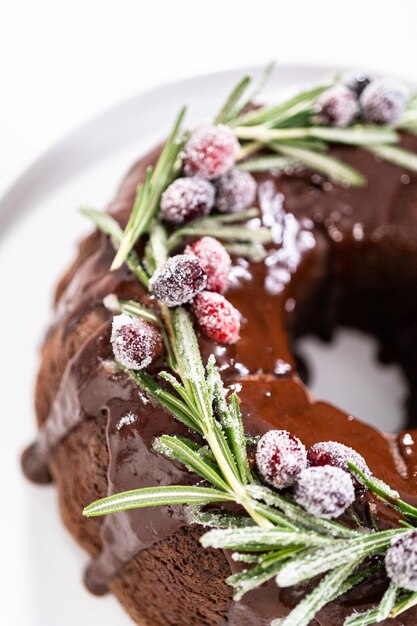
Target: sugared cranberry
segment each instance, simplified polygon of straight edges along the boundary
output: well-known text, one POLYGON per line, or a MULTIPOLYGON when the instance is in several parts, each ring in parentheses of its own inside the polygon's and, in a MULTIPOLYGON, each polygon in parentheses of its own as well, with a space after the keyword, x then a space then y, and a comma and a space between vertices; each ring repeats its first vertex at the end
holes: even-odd
POLYGON ((406 86, 399 81, 391 79, 377 79, 370 83, 363 92, 360 98, 360 104, 363 117, 365 121, 377 124, 390 124, 394 122, 401 116, 405 109, 408 97, 408 90, 406 86))
MULTIPOLYGON (((363 457, 353 449, 343 444, 332 441, 315 443, 307 452, 308 462, 311 467, 331 465, 340 468, 349 473, 348 462, 354 463, 361 471, 370 477, 371 473, 363 457)), ((355 479, 355 485, 359 483, 355 479)))
POLYGON ((229 301, 225 299, 222 295, 214 292, 204 291, 197 295, 192 304, 192 309, 198 324, 203 334, 208 338, 216 342, 223 344, 233 344, 239 339, 240 327, 240 317, 238 312, 229 301))
POLYGON ((346 127, 353 121, 358 111, 357 97, 349 88, 341 84, 333 87, 323 93, 319 99, 319 114, 324 124, 339 127, 346 127))
POLYGON ((149 290, 159 301, 170 307, 177 306, 185 303, 191 301, 198 292, 205 288, 207 280, 206 274, 199 261, 194 255, 182 254, 172 257, 160 268, 153 275, 149 283, 149 290))
POLYGON ((162 195, 160 204, 161 214, 164 219, 169 222, 179 224, 193 220, 204 215, 208 214, 214 205, 215 199, 215 187, 209 181, 197 176, 176 179, 166 190, 162 195))
POLYGON ((239 143, 232 131, 229 127, 223 125, 211 126, 207 126, 201 127, 194 131, 186 143, 184 151, 184 170, 187 176, 198 175, 208 179, 215 178, 225 173, 234 166, 239 149, 239 143))
POLYGON ((370 83, 371 79, 368 75, 363 72, 350 72, 344 76, 343 82, 347 87, 359 97, 364 90, 370 83))
POLYGON ((226 291, 228 284, 228 278, 231 267, 231 260, 227 251, 221 243, 213 237, 205 236, 185 248, 185 253, 190 254, 194 254, 198 259, 200 263, 207 275, 207 290, 222 293, 226 291))
POLYGON ((235 213, 243 211, 252 206, 256 196, 256 181, 250 173, 236 169, 233 169, 222 176, 216 181, 217 191, 217 200, 216 204, 217 208, 220 212, 231 213, 235 213))
POLYGON ((117 361, 129 369, 139 370, 147 367, 158 357, 162 350, 163 344, 162 338, 160 333, 156 328, 146 321, 138 318, 132 318, 124 313, 113 317, 111 340, 114 355, 117 361))
POLYGON ((413 530, 405 535, 394 541, 392 545, 388 550, 385 559, 385 565, 388 576, 397 586, 410 591, 417 592, 417 530, 413 530))
POLYGON ((270 430, 262 436, 257 445, 256 458, 257 466, 260 477, 267 483, 279 489, 282 489, 292 485, 300 474, 307 466, 306 449, 300 440, 285 430, 270 430))
POLYGON ((295 500, 310 513, 318 517, 327 518, 335 518, 341 515, 355 500, 355 493, 353 483, 350 475, 338 467, 328 466, 321 466, 319 467, 310 467, 302 471, 297 480, 294 491, 295 500))

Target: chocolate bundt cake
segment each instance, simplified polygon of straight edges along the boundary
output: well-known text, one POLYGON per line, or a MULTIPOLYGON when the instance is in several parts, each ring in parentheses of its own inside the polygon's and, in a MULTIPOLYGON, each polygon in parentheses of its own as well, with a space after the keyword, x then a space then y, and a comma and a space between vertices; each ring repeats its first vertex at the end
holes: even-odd
MULTIPOLYGON (((276 167, 254 174, 258 215, 245 221, 251 232, 267 227, 273 234, 264 259, 247 257, 237 243, 230 246, 232 262, 226 300, 239 312, 240 336, 222 340, 196 311, 199 346, 204 364, 212 354, 227 389, 238 392, 248 446, 251 471, 256 469, 254 442, 270 430, 286 430, 308 447, 329 439, 352 448, 363 457, 372 474, 398 492, 409 505, 417 505, 417 458, 415 422, 417 411, 417 175, 407 168, 379 158, 364 147, 332 143, 329 153, 367 178, 363 186, 341 185, 297 163, 291 170, 276 167), (404 431, 398 434, 386 434, 327 403, 313 399, 298 373, 293 351, 295 340, 310 333, 329 341, 335 328, 342 325, 366 331, 379 341, 381 361, 399 363, 409 384, 404 431)), ((121 301, 136 301, 157 312, 156 301, 126 264, 111 272, 115 239, 97 230, 81 242, 77 258, 59 282, 55 293, 54 317, 43 346, 35 396, 39 435, 23 456, 24 472, 37 483, 56 483, 64 525, 92 557, 84 579, 89 590, 100 595, 110 589, 137 624, 153 626, 237 625, 262 626, 288 614, 317 583, 317 578, 302 585, 278 588, 273 578, 236 601, 226 579, 246 565, 233 559, 230 551, 201 546, 200 539, 207 529, 190 521, 187 507, 179 504, 123 511, 104 517, 82 517, 83 509, 94 501, 115 494, 144 487, 201 484, 201 479, 177 462, 156 452, 152 442, 161 435, 189 437, 189 430, 138 386, 124 368, 115 367, 112 343, 112 312, 102 302, 112 293, 121 301)), ((389 583, 384 567, 378 567, 378 556, 372 556, 374 568, 364 580, 322 608, 309 623, 318 626, 340 626, 355 611, 365 611, 377 605, 389 583)), ((127 175, 107 211, 125 229, 148 166, 156 163, 161 152, 159 147, 136 163, 127 175)), ((379 530, 399 528, 399 513, 372 492, 362 487, 355 506, 356 516, 366 527, 371 515, 379 530)), ((417 609, 410 608, 399 616, 382 619, 381 624, 409 626, 417 624, 417 609)), ((147 372, 152 376, 167 366, 167 354, 158 347, 147 361, 147 372)), ((230 209, 229 185, 215 182, 221 211, 230 209)), ((417 137, 402 132, 400 146, 417 153, 417 137)), ((174 252, 181 253, 197 239, 192 230, 174 252)), ((184 172, 189 176, 203 173, 191 156, 184 172)), ((169 232, 175 232, 172 216, 179 217, 165 197, 166 216, 171 215, 169 232)), ((199 188, 201 203, 214 204, 214 194, 199 188)), ((134 245, 138 257, 143 258, 146 235, 134 245)), ((218 174, 207 170, 202 179, 214 182, 218 174)), ((251 181, 246 179, 246 193, 251 196, 251 181)), ((340 518, 348 527, 352 525, 346 515, 340 518)), ((199 206, 200 216, 212 209, 199 206)))

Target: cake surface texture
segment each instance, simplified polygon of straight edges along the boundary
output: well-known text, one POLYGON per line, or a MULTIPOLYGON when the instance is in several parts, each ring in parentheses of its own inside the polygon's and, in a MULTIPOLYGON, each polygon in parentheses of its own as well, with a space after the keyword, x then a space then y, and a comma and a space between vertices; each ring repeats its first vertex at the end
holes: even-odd
MULTIPOLYGON (((417 457, 415 424, 417 411, 417 174, 378 158, 360 147, 336 146, 330 152, 365 175, 368 183, 362 187, 342 187, 307 169, 256 174, 257 190, 254 206, 259 207, 260 216, 249 220, 251 230, 266 224, 275 234, 264 261, 253 261, 234 254, 227 297, 241 315, 240 341, 222 346, 198 332, 203 362, 213 353, 227 389, 238 390, 246 435, 259 438, 272 428, 285 430, 300 438, 306 447, 331 439, 353 448, 364 457, 372 473, 398 492, 405 501, 417 506, 417 457), (406 430, 398 434, 384 434, 324 401, 316 402, 310 395, 292 350, 295 340, 309 333, 328 341, 338 326, 348 326, 369 333, 379 341, 381 361, 399 363, 408 383, 406 430)), ((115 251, 109 237, 96 231, 81 242, 77 258, 56 287, 53 320, 43 344, 35 397, 39 436, 23 455, 24 472, 35 482, 55 482, 63 521, 73 536, 92 557, 84 578, 88 588, 99 595, 110 589, 136 623, 142 626, 268 626, 274 618, 286 616, 311 587, 305 585, 278 589, 273 579, 234 602, 226 578, 243 567, 232 559, 230 551, 202 547, 199 540, 206 529, 189 523, 184 505, 129 510, 99 518, 83 518, 82 511, 90 503, 111 494, 158 485, 195 485, 200 479, 175 462, 156 453, 151 444, 158 435, 188 436, 188 429, 146 395, 125 372, 113 368, 111 338, 112 313, 102 304, 108 294, 154 307, 154 301, 125 265, 116 271, 109 271, 115 251)), ((387 575, 379 569, 369 578, 320 610, 311 622, 311 626, 341 626, 354 609, 363 611, 375 605, 387 587, 387 575)), ((107 210, 125 229, 139 186, 149 165, 155 163, 161 151, 158 147, 132 167, 107 210)), ((366 492, 359 499, 358 515, 365 515, 370 500, 381 531, 396 527, 398 519, 395 511, 366 492)), ((410 609, 398 617, 385 619, 380 624, 406 626, 417 624, 417 609, 410 609)), ((417 138, 403 133, 400 145, 417 152, 417 138)), ((167 366, 164 353, 150 365, 150 375, 167 366)), ((135 248, 139 254, 144 246, 140 240, 135 248)))

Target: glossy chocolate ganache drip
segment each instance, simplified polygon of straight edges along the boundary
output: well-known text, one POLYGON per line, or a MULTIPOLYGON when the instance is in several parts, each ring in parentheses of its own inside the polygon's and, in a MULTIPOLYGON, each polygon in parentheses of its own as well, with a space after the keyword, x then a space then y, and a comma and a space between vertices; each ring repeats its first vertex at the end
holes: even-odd
MULTIPOLYGON (((365 174, 369 184, 363 188, 342 189, 307 171, 289 175, 258 175, 258 202, 263 218, 251 220, 250 228, 264 224, 272 229, 274 241, 264 262, 254 263, 234 257, 229 298, 244 318, 240 340, 232 346, 221 346, 200 337, 203 359, 213 352, 227 386, 239 390, 245 429, 249 435, 261 435, 273 426, 293 432, 307 445, 330 438, 350 446, 363 455, 374 474, 399 491, 404 499, 416 504, 417 431, 410 429, 397 435, 387 435, 324 402, 315 402, 297 375, 290 342, 308 332, 327 338, 338 324, 349 325, 373 334, 380 341, 382 358, 399 362, 409 383, 408 426, 413 426, 417 409, 417 177, 362 150, 345 147, 332 151, 365 174)), ((147 486, 197 483, 196 477, 152 450, 152 439, 161 434, 185 434, 186 429, 140 391, 125 374, 113 370, 109 337, 111 316, 101 302, 110 293, 154 305, 126 268, 110 273, 109 268, 114 252, 107 237, 95 233, 82 243, 78 259, 58 286, 54 319, 44 345, 36 399, 40 430, 36 442, 22 455, 25 474, 37 483, 56 479, 63 499, 82 497, 68 492, 69 476, 83 470, 66 464, 73 453, 71 440, 85 429, 88 460, 98 458, 107 465, 92 494, 98 497, 114 493, 147 486), (100 449, 98 433, 105 429, 105 441, 100 449)), ((64 509, 65 522, 94 556, 85 576, 88 587, 99 594, 112 587, 134 617, 142 615, 152 624, 179 624, 175 606, 162 602, 158 618, 146 611, 154 593, 146 580, 141 589, 116 582, 136 559, 146 569, 152 550, 188 533, 183 506, 170 506, 122 512, 99 521, 82 519, 79 505, 70 514, 64 509)), ((267 625, 273 617, 286 615, 305 592, 305 588, 279 590, 273 581, 233 603, 226 583, 220 582, 224 607, 216 612, 202 595, 194 604, 196 613, 183 619, 183 624, 267 625)), ((379 575, 323 609, 313 623, 323 626, 340 625, 354 607, 366 608, 380 596, 386 582, 379 575)), ((133 167, 108 210, 124 226, 131 210, 136 188, 146 168, 158 155, 156 150, 133 167)), ((226 571, 238 567, 226 554, 208 552, 204 575, 217 564, 226 571)), ((392 510, 374 501, 380 528, 390 528, 397 523, 392 510)), ((416 609, 382 623, 410 625, 417 623, 416 609)), ((416 151, 417 139, 404 136, 401 143, 416 151)), ((163 574, 148 571, 154 590, 163 574)), ((155 558, 154 568, 161 571, 168 563, 155 558)), ((199 578, 199 569, 177 575, 199 578)), ((154 373, 166 366, 161 359, 152 366, 154 373)), ((185 585, 184 595, 193 593, 192 586, 185 585)))

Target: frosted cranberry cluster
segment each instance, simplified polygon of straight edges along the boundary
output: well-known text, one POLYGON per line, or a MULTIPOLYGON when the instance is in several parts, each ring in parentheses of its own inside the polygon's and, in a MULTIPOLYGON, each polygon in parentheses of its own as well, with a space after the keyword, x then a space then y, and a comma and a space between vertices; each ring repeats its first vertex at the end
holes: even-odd
POLYGON ((352 462, 370 476, 370 471, 363 457, 353 449, 339 443, 331 441, 317 443, 308 450, 298 438, 284 430, 270 430, 262 436, 257 445, 256 459, 259 475, 266 483, 278 489, 291 488, 295 500, 310 513, 320 518, 337 518, 355 501, 359 484, 348 469, 348 461, 352 462))
POLYGON ((256 193, 256 182, 249 172, 240 171, 234 167, 240 146, 238 141, 230 128, 223 125, 216 126, 203 126, 192 133, 185 146, 183 156, 183 171, 185 176, 178 178, 170 184, 161 197, 160 210, 161 216, 164 221, 174 224, 181 224, 209 214, 211 210, 215 208, 220 212, 237 213, 250 207, 254 201, 256 193))
MULTIPOLYGON (((223 125, 203 126, 192 133, 185 145, 183 156, 183 176, 173 181, 162 195, 160 203, 160 218, 173 225, 179 225, 207 215, 214 209, 224 213, 236 213, 246 210, 254 203, 256 192, 256 182, 250 174, 236 169, 235 164, 240 146, 231 129, 223 125)), ((228 288, 231 259, 225 247, 213 237, 206 236, 187 245, 183 252, 170 257, 153 275, 149 283, 149 292, 161 303, 169 307, 188 305, 202 334, 209 339, 222 344, 233 344, 238 340, 240 331, 240 314, 224 295, 228 288)), ((141 369, 146 367, 158 357, 162 348, 162 340, 159 330, 147 322, 133 319, 126 315, 118 315, 113 320, 112 344, 114 353, 118 361, 130 369, 141 369)))
POLYGON ((402 114, 406 107, 409 96, 409 92, 405 84, 397 80, 386 78, 373 79, 361 73, 348 76, 343 83, 339 84, 323 93, 319 101, 319 115, 323 123, 330 126, 345 127, 351 124, 358 116, 365 122, 376 124, 393 124, 402 114))

